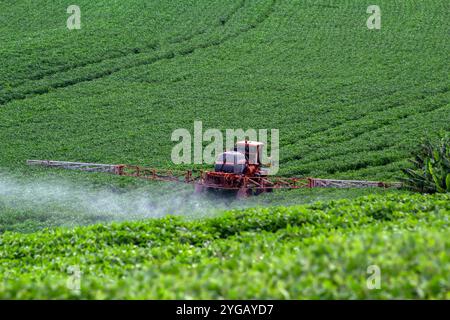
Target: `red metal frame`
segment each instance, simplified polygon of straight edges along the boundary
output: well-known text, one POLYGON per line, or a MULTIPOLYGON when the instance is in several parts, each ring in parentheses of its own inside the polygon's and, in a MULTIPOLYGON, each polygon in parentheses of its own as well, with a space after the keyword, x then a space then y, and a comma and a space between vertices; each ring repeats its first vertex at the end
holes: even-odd
POLYGON ((152 180, 177 182, 181 183, 194 184, 197 192, 207 189, 228 190, 237 192, 237 195, 245 197, 250 194, 257 194, 265 192, 271 192, 275 189, 292 189, 321 187, 344 188, 359 188, 368 187, 397 188, 401 187, 401 183, 388 183, 373 181, 349 180, 318 179, 316 178, 298 178, 294 177, 290 178, 260 175, 259 171, 255 174, 248 175, 209 171, 192 171, 168 170, 151 168, 132 165, 117 165, 71 162, 54 161, 44 160, 27 160, 28 165, 35 165, 93 172, 107 172, 122 176, 137 177, 152 180))
POLYGON ((151 180, 164 181, 169 181, 187 183, 192 183, 196 181, 197 177, 193 175, 192 171, 167 170, 144 167, 132 165, 114 165, 114 174, 122 176, 126 176, 137 177, 151 180))
POLYGON ((291 189, 296 188, 310 187, 310 182, 309 178, 290 178, 259 176, 248 176, 236 174, 210 171, 184 171, 156 169, 131 165, 115 165, 113 173, 122 176, 138 177, 151 180, 162 181, 171 181, 176 182, 200 184, 208 188, 222 189, 237 190, 244 186, 275 189, 287 188, 291 189))

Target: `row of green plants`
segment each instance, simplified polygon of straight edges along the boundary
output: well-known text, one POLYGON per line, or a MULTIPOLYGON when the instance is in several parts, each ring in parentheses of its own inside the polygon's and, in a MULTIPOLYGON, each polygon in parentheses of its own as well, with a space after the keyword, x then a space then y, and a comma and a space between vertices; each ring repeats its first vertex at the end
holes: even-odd
POLYGON ((0 93, 7 100, 15 96, 22 98, 31 92, 29 98, 8 103, 0 111, 2 141, 8 141, 0 154, 0 164, 14 166, 28 158, 46 158, 66 160, 140 164, 161 167, 172 167, 170 156, 173 145, 170 140, 172 131, 179 128, 192 129, 193 120, 202 120, 205 128, 276 128, 280 130, 281 146, 281 174, 327 177, 396 180, 399 162, 406 159, 416 144, 416 138, 439 128, 449 130, 446 109, 449 94, 444 85, 446 78, 446 62, 440 29, 421 25, 423 17, 432 17, 438 27, 441 1, 435 0, 422 7, 417 1, 406 9, 389 3, 383 4, 397 14, 398 21, 387 18, 385 25, 391 32, 371 32, 356 28, 366 17, 363 0, 324 12, 322 4, 271 2, 192 2, 180 4, 156 1, 153 10, 143 10, 136 1, 88 6, 96 22, 77 32, 61 35, 53 27, 61 17, 53 17, 43 24, 39 38, 30 37, 31 29, 20 30, 26 39, 25 54, 18 54, 14 38, 4 25, 5 45, 0 54, 7 65, 1 71, 4 85, 0 93), (411 21, 424 27, 418 30, 400 27, 399 21, 407 23, 411 21), (51 56, 45 51, 55 47, 62 47, 51 56), (111 12, 107 19, 101 15, 106 6, 111 12), (132 23, 120 23, 133 15, 132 23), (432 57, 423 62, 423 55, 432 57))
MULTIPOLYGON (((182 42, 192 34, 200 33, 209 27, 216 28, 221 17, 234 10, 239 1, 231 1, 224 4, 217 1, 207 1, 197 2, 187 1, 175 4, 162 1, 157 1, 150 4, 143 4, 137 1, 129 0, 125 2, 100 1, 95 7, 87 1, 78 2, 82 15, 82 29, 75 31, 68 31, 65 23, 69 15, 66 13, 67 3, 63 1, 43 1, 40 5, 32 4, 27 8, 34 13, 27 16, 27 28, 23 28, 22 4, 20 2, 4 10, 3 14, 8 17, 8 25, 4 25, 0 30, 5 41, 0 54, 5 63, 0 73, 0 83, 5 84, 11 89, 33 80, 40 80, 66 72, 74 72, 77 68, 98 64, 105 60, 113 60, 157 50, 163 44, 182 42), (22 55, 14 54, 16 41, 26 38, 22 46, 22 55), (40 27, 39 33, 32 25, 40 27), (14 33, 9 32, 14 28, 14 33)), ((96 69, 102 69, 101 63, 96 69)))
MULTIPOLYGON (((276 128, 281 131, 281 174, 344 178, 395 180, 419 137, 432 135, 440 129, 448 130, 448 71, 444 0, 413 1, 406 6, 383 0, 383 29, 372 33, 365 28, 367 2, 360 0, 347 1, 332 8, 327 1, 284 2, 280 1, 176 1, 121 1, 78 1, 84 15, 83 29, 73 33, 65 29, 65 1, 17 2, 1 11, 8 23, 0 26, 2 68, 0 72, 0 167, 17 168, 18 175, 55 175, 77 180, 82 185, 108 185, 121 191, 147 183, 115 177, 24 168, 24 160, 36 158, 111 163, 130 163, 171 168, 171 132, 181 127, 192 131, 193 120, 202 120, 205 128, 276 128), (23 12, 29 12, 25 25, 23 12)), ((369 190, 305 190, 264 196, 248 201, 251 206, 279 204, 275 207, 236 210, 211 219, 187 220, 179 217, 115 223, 131 217, 85 214, 58 207, 20 209, 20 200, 0 197, 0 298, 414 298, 449 298, 448 194, 425 195, 369 190), (380 290, 369 290, 366 284, 368 265, 379 265, 382 273, 380 290), (82 271, 80 292, 75 292, 66 286, 74 266, 82 271), (335 198, 373 193, 382 194, 353 200, 328 201, 335 198), (323 198, 327 202, 291 207, 282 206, 288 203, 308 202, 323 198), (88 227, 73 226, 96 223, 103 223, 88 227)), ((412 181, 410 188, 427 194, 447 190, 448 148, 427 145, 406 172, 412 181)), ((188 191, 158 186, 167 195, 188 191)))
POLYGON ((435 94, 423 98, 419 98, 415 101, 400 97, 391 98, 384 102, 384 109, 378 108, 363 116, 359 116, 349 121, 344 121, 342 124, 312 133, 296 143, 292 142, 292 147, 287 150, 283 158, 287 161, 294 161, 298 159, 304 162, 308 163, 338 156, 346 155, 346 150, 350 149, 354 152, 360 152, 376 150, 381 150, 397 144, 400 139, 405 147, 409 147, 414 143, 416 143, 415 139, 404 139, 407 135, 411 134, 418 122, 423 122, 423 116, 431 117, 434 121, 433 112, 443 108, 448 103, 449 95, 448 91, 436 90, 435 94), (320 143, 327 144, 319 150, 314 150, 314 145, 320 143), (400 102, 403 100, 410 100, 407 102, 400 102), (303 153, 299 153, 302 149, 303 153))
POLYGON ((0 236, 0 297, 6 298, 247 298, 448 298, 448 238, 446 234, 450 200, 448 195, 422 195, 389 194, 381 196, 369 196, 351 200, 330 201, 304 206, 256 208, 228 212, 216 218, 190 221, 174 217, 138 222, 128 222, 69 229, 58 228, 30 234, 6 233, 0 236), (368 265, 378 265, 382 271, 381 289, 371 291, 366 285, 368 265), (69 266, 76 266, 82 271, 80 292, 71 291, 67 286, 69 266))

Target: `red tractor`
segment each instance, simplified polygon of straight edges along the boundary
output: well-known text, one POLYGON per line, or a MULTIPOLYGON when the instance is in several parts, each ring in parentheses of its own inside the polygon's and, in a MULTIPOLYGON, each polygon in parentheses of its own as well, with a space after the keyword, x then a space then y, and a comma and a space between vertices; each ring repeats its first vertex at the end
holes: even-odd
POLYGON ((195 192, 202 192, 208 190, 227 190, 240 197, 246 197, 252 195, 258 195, 265 192, 271 192, 276 189, 292 190, 291 189, 324 187, 343 188, 360 188, 365 187, 399 188, 403 185, 397 182, 389 183, 375 181, 347 180, 326 179, 306 177, 286 177, 269 175, 269 167, 263 163, 262 158, 264 143, 246 140, 237 142, 234 150, 221 153, 216 159, 214 171, 177 171, 165 169, 158 169, 133 165, 115 164, 103 164, 45 160, 27 160, 28 165, 35 165, 93 172, 106 172, 118 175, 136 177, 152 180, 177 182, 195 185, 195 192))
POLYGON ((199 179, 194 186, 197 193, 210 189, 215 190, 229 190, 237 193, 237 197, 246 197, 250 195, 257 195, 264 192, 273 192, 274 183, 268 179, 268 170, 262 162, 262 154, 264 145, 262 142, 250 141, 238 141, 234 150, 221 153, 217 158, 215 164, 215 171, 210 171, 202 172, 199 179))

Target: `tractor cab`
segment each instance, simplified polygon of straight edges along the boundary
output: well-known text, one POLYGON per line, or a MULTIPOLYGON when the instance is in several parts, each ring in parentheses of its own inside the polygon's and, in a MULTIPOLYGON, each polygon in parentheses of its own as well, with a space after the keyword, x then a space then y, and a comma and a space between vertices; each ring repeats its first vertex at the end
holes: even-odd
POLYGON ((246 141, 239 141, 237 142, 235 147, 235 151, 242 153, 245 157, 249 165, 261 165, 262 153, 264 145, 264 143, 255 141, 250 141, 244 140, 246 141))
POLYGON ((227 151, 218 155, 215 164, 215 172, 219 172, 239 174, 243 174, 245 170, 246 166, 246 161, 245 157, 242 153, 235 151, 227 151))
POLYGON ((215 172, 231 173, 238 174, 254 174, 258 172, 261 166, 262 150, 264 144, 260 142, 250 141, 238 141, 233 151, 227 151, 219 155, 216 160, 215 167, 215 172))

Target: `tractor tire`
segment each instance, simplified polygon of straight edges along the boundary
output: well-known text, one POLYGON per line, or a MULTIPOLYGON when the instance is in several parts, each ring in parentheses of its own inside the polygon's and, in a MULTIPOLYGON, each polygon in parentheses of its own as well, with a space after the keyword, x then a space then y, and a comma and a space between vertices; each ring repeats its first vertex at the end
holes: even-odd
POLYGON ((265 192, 265 189, 260 188, 256 188, 254 191, 254 195, 256 196, 261 194, 265 192))

